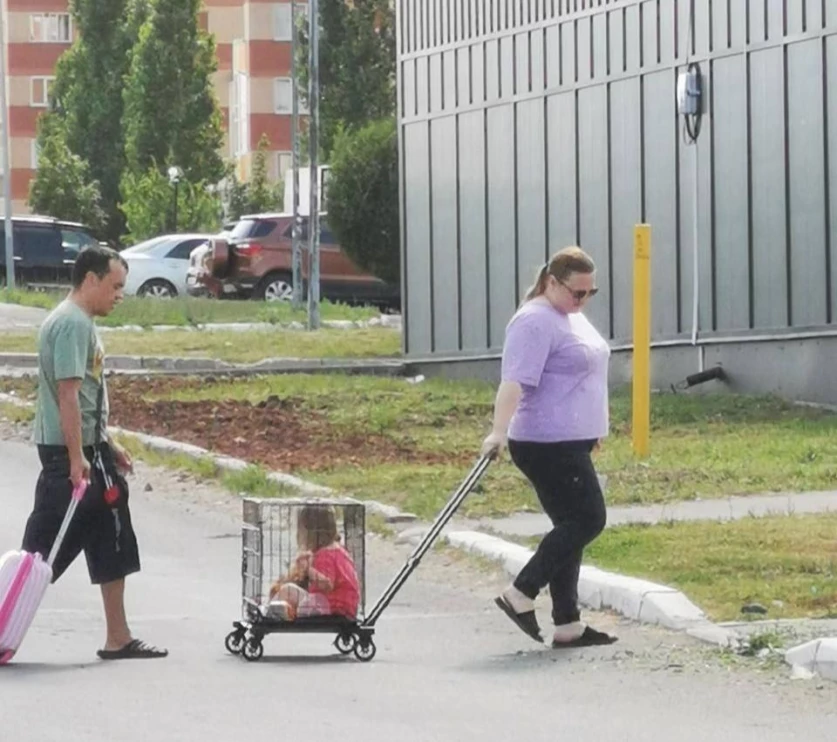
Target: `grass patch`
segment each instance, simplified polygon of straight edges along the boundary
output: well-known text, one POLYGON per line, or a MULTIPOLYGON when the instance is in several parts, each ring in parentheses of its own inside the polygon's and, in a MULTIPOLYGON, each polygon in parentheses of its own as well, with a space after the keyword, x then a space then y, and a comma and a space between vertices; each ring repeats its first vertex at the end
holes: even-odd
MULTIPOLYGON (((632 454, 630 431, 630 394, 622 389, 611 396, 611 432, 596 457, 597 469, 608 476, 607 500, 611 504, 655 503, 773 491, 828 490, 837 478, 837 416, 826 411, 794 405, 771 396, 661 394, 653 396, 651 457, 638 462, 632 454)), ((170 394, 172 398, 194 400, 238 399, 256 403, 272 395, 291 399, 302 408, 324 413, 335 428, 384 435, 416 449, 447 454, 457 462, 449 465, 403 465, 338 467, 300 474, 323 484, 392 502, 423 516, 433 515, 464 475, 461 458, 475 452, 490 423, 495 387, 484 382, 431 379, 413 386, 403 380, 362 377, 290 375, 197 386, 170 394)), ((527 484, 505 456, 486 476, 483 494, 467 499, 464 512, 472 516, 536 509, 539 505, 527 484)))
MULTIPOLYGON (((244 300, 222 301, 200 297, 180 297, 165 301, 135 297, 127 297, 108 317, 97 320, 102 325, 115 327, 127 325, 137 325, 145 327, 160 325, 184 326, 213 323, 242 322, 266 322, 273 323, 306 322, 306 311, 294 311, 290 305, 285 303, 269 303, 244 300)), ((0 302, 47 309, 52 309, 67 296, 67 291, 52 291, 0 290, 0 302)), ((320 308, 321 320, 366 320, 379 316, 380 311, 373 307, 360 307, 323 301, 320 308)))
MULTIPOLYGON (((678 588, 717 621, 742 620, 741 606, 755 602, 768 608, 770 618, 811 617, 837 617, 837 513, 815 515, 748 518, 739 521, 674 523, 653 526, 629 525, 609 528, 586 550, 585 561, 598 567, 648 579, 678 588)), ((768 636, 755 649, 776 645, 776 637, 768 636)))
MULTIPOLYGON (((206 332, 175 329, 163 332, 115 331, 102 335, 107 354, 118 355, 186 357, 205 357, 231 362, 247 363, 274 357, 319 358, 397 357, 401 350, 401 336, 397 330, 377 327, 351 330, 327 329, 311 332, 278 329, 269 331, 214 331, 206 332)), ((36 352, 36 333, 5 333, 0 336, 0 352, 36 352)))
POLYGON ((0 401, 0 419, 4 419, 14 423, 31 423, 34 419, 35 411, 34 407, 17 405, 13 403, 4 401, 0 401))

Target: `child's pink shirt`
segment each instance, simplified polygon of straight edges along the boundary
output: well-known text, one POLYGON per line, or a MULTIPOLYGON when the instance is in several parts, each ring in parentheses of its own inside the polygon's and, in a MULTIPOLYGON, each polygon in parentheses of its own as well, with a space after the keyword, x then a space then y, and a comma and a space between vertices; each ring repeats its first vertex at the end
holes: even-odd
POLYGON ((354 565, 350 555, 342 546, 320 548, 313 556, 312 564, 313 568, 331 581, 333 585, 333 590, 329 592, 323 591, 319 585, 311 584, 309 592, 318 593, 325 595, 329 601, 330 613, 353 618, 357 616, 360 595, 358 579, 354 565))

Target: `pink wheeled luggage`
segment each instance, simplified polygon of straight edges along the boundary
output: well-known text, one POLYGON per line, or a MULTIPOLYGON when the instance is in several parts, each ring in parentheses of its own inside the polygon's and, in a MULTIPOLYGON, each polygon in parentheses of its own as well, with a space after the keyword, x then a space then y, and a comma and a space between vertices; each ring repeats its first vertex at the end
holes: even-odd
POLYGON ((74 489, 67 512, 46 563, 39 554, 33 554, 23 551, 12 551, 5 554, 0 561, 0 665, 8 663, 16 653, 35 615, 53 575, 52 566, 88 484, 85 480, 74 489))

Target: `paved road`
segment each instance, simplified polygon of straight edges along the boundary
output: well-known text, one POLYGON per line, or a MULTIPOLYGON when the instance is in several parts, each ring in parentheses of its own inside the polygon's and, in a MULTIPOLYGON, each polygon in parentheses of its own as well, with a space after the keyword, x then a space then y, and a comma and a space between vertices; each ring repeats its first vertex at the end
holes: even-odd
POLYGON ((37 308, 21 306, 12 304, 0 303, 0 331, 21 330, 30 330, 39 326, 48 313, 45 310, 37 308))
MULTIPOLYGON (((605 649, 561 653, 538 648, 517 632, 491 605, 498 577, 455 555, 437 552, 421 567, 379 625, 378 657, 368 665, 335 657, 325 636, 273 638, 262 663, 248 664, 223 652, 222 640, 238 610, 240 557, 235 508, 223 494, 173 482, 171 475, 142 470, 132 498, 144 553, 144 572, 130 581, 129 607, 136 635, 171 647, 172 657, 161 662, 101 663, 94 656, 103 630, 97 593, 87 585, 84 563, 78 562, 50 593, 15 664, 0 670, 0 741, 7 742, 227 742, 238 739, 414 741, 609 740, 650 742, 728 740, 739 742, 832 741, 837 717, 837 686, 786 681, 786 674, 727 667, 690 639, 651 628, 622 625, 620 643, 605 649), (145 479, 155 483, 153 492, 143 492, 145 479)), ((27 444, 0 441, 0 549, 16 546, 27 512, 36 473, 36 456, 27 444)), ((372 595, 378 592, 404 552, 381 539, 371 539, 370 577, 372 595)), ((616 617, 595 616, 600 625, 616 627, 616 617)))

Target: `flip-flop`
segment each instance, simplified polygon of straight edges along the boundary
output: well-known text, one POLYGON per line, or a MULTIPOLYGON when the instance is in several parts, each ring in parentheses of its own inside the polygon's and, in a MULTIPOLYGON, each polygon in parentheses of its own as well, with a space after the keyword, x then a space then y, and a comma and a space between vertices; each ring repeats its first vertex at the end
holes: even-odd
POLYGON ((526 634, 531 638, 539 643, 543 643, 543 639, 536 618, 534 610, 520 613, 515 612, 510 603, 502 596, 495 598, 496 605, 526 634))
POLYGON ((118 650, 100 650, 96 653, 100 659, 105 660, 136 659, 146 659, 163 658, 168 656, 168 651, 151 646, 140 640, 134 639, 118 650))
POLYGON ((598 631, 587 626, 581 636, 574 640, 563 642, 553 640, 551 648, 558 649, 608 645, 618 641, 618 637, 614 636, 598 631))

